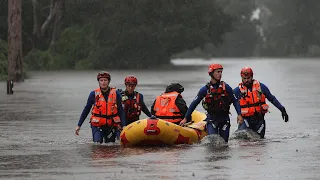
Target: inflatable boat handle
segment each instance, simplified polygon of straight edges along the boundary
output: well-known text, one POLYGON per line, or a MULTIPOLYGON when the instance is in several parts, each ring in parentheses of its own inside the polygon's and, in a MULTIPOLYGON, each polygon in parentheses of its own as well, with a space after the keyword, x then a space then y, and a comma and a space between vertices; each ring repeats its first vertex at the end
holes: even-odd
POLYGON ((189 121, 191 122, 186 123, 183 125, 184 127, 193 123, 195 122, 193 121, 189 121))

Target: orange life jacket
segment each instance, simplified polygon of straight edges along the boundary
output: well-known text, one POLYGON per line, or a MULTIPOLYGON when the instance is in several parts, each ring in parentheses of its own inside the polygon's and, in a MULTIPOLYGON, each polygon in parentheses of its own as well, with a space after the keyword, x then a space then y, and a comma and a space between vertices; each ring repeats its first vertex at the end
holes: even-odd
POLYGON ((241 83, 239 84, 239 88, 241 93, 241 97, 239 101, 241 108, 241 114, 243 117, 254 116, 256 112, 257 113, 264 114, 268 112, 268 108, 269 108, 268 104, 266 104, 266 98, 264 94, 262 92, 259 81, 255 80, 254 79, 252 87, 252 91, 251 91, 245 86, 241 83))
POLYGON ((154 106, 155 116, 166 121, 174 123, 181 121, 183 118, 182 114, 179 109, 176 105, 175 102, 178 96, 183 97, 177 92, 171 92, 167 93, 164 93, 159 96, 156 97, 155 105, 154 106))
POLYGON ((231 103, 230 97, 227 92, 226 90, 225 83, 224 81, 221 81, 218 87, 219 88, 214 88, 210 82, 206 84, 207 90, 208 88, 207 93, 205 97, 202 102, 202 105, 205 110, 210 114, 214 114, 221 113, 229 114, 230 107, 231 103))
POLYGON ((115 88, 110 88, 110 91, 107 100, 107 102, 101 91, 99 87, 94 91, 95 93, 95 103, 92 109, 92 115, 90 119, 90 123, 94 126, 100 127, 105 125, 112 126, 116 126, 116 127, 120 125, 120 118, 118 112, 116 97, 117 97, 115 88))

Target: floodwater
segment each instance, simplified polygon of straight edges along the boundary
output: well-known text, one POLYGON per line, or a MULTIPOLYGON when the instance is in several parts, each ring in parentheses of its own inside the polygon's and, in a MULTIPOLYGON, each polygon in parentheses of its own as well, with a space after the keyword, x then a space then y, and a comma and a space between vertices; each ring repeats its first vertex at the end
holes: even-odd
MULTIPOLYGON (((170 147, 128 148, 120 148, 119 143, 104 145, 94 145, 91 140, 91 131, 87 118, 83 125, 79 136, 74 135, 75 128, 90 91, 97 87, 96 76, 97 71, 32 72, 30 78, 23 83, 15 84, 13 95, 6 95, 6 83, 0 83, 0 179, 28 179, 36 180, 59 179, 64 180, 73 179, 170 179, 217 179, 221 180, 238 179, 244 180, 267 179, 320 179, 320 117, 320 92, 317 87, 320 83, 320 62, 315 59, 309 60, 297 59, 293 60, 277 59, 241 59, 213 60, 207 61, 191 59, 187 61, 178 60, 172 61, 179 66, 166 70, 132 70, 110 71, 112 76, 111 85, 119 88, 123 87, 123 80, 126 75, 133 74, 138 77, 139 83, 137 90, 144 94, 146 103, 149 108, 156 95, 164 91, 166 85, 173 81, 179 82, 186 87, 183 95, 189 105, 199 89, 203 85, 209 80, 207 73, 207 64, 214 62, 218 62, 224 65, 223 79, 233 88, 240 82, 239 71, 244 66, 251 66, 255 72, 255 78, 266 84, 272 92, 286 108, 290 118, 288 124, 282 120, 280 111, 271 105, 271 113, 266 116, 267 125, 266 138, 262 140, 252 140, 234 139, 234 132, 236 128, 236 114, 232 105, 231 137, 227 147, 209 146, 205 143, 193 145, 182 145, 170 147)), ((200 103, 196 110, 203 111, 200 103)))

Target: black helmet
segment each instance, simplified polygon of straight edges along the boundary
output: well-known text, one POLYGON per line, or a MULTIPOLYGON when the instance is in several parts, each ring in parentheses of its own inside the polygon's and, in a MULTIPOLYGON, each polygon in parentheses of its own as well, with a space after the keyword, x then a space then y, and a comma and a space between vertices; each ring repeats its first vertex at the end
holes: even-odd
POLYGON ((175 91, 179 93, 182 93, 184 90, 184 88, 181 84, 177 83, 172 83, 166 87, 166 92, 165 90, 166 93, 175 91))

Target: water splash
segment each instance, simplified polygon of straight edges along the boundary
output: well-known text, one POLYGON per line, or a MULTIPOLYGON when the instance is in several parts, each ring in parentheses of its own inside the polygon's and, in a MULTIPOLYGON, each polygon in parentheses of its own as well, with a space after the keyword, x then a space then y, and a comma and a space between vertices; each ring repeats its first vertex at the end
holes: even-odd
POLYGON ((248 130, 237 130, 232 134, 230 138, 231 140, 233 139, 237 139, 252 140, 256 140, 260 139, 260 137, 257 133, 250 129, 246 129, 248 130))
POLYGON ((227 147, 228 145, 220 135, 212 134, 213 135, 208 135, 201 140, 200 144, 203 146, 205 146, 213 148, 220 148, 227 147))

